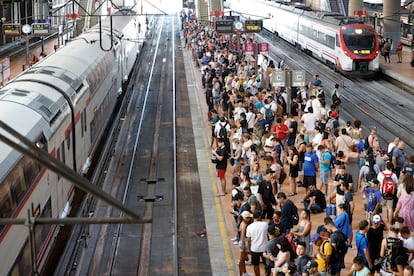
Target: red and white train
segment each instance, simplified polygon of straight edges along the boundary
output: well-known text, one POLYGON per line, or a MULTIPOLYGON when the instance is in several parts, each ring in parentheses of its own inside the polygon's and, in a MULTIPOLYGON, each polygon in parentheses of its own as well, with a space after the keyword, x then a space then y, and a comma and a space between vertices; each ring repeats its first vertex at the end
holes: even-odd
POLYGON ((264 28, 294 45, 337 70, 347 74, 352 73, 367 75, 379 71, 379 64, 380 53, 378 37, 373 27, 369 25, 354 21, 348 18, 309 11, 291 5, 287 5, 271 1, 259 0, 226 0, 225 5, 233 11, 240 14, 244 17, 257 20, 262 19, 264 28))
MULTIPOLYGON (((123 16, 113 16, 112 33, 110 28, 109 17, 102 21, 102 30, 97 25, 18 76, 0 89, 0 120, 4 122, 79 173, 87 162, 96 152, 97 145, 109 120, 116 103, 122 83, 132 70, 139 50, 140 17, 131 13, 123 16)), ((1 142, 0 143, 0 218, 28 218, 28 210, 31 215, 56 218, 65 216, 71 210, 74 186, 65 179, 41 166, 35 161, 1 142)), ((31 253, 28 227, 19 225, 0 226, 0 254, 1 258, 0 275, 29 275, 32 271, 31 253)), ((59 229, 57 225, 36 226, 34 246, 36 266, 41 271, 59 229)), ((2 134, 7 135, 4 130, 0 130, 2 134)))

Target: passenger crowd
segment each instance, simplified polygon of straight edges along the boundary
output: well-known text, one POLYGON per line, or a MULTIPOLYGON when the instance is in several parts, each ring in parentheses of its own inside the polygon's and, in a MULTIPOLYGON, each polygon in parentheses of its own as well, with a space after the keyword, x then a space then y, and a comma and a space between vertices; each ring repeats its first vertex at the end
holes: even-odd
POLYGON ((293 91, 290 99, 283 88, 272 86, 271 75, 276 70, 286 70, 288 66, 285 59, 276 62, 264 56, 259 65, 250 57, 236 52, 243 47, 236 44, 255 41, 254 35, 240 35, 239 43, 237 36, 217 34, 212 26, 195 21, 188 21, 183 26, 187 50, 191 51, 195 64, 200 68, 211 130, 211 161, 216 165, 219 191, 218 196, 232 196, 234 220, 237 235, 231 240, 240 247, 239 275, 250 275, 246 269, 246 263, 252 263, 255 275, 260 275, 260 265, 264 264, 266 275, 413 275, 414 254, 414 240, 411 234, 414 229, 414 155, 406 161, 404 153, 404 141, 397 138, 383 149, 377 136, 377 129, 373 126, 369 133, 363 133, 360 120, 348 121, 344 126, 339 123, 341 100, 340 85, 336 84, 331 93, 327 93, 318 74, 302 88, 293 91), (326 213, 322 225, 317 226, 317 231, 312 233, 311 214, 326 213), (366 218, 358 222, 358 229, 352 229, 353 212, 365 208, 366 218), (296 197, 299 186, 306 191, 301 206, 296 206, 292 199, 296 197), (353 265, 345 269, 344 261, 346 254, 354 254, 353 265), (364 197, 365 206, 356 206, 354 197, 364 197), (281 192, 281 184, 289 191, 281 192), (357 248, 353 251, 348 250, 353 246, 357 248), (226 178, 233 180, 227 184, 226 178))

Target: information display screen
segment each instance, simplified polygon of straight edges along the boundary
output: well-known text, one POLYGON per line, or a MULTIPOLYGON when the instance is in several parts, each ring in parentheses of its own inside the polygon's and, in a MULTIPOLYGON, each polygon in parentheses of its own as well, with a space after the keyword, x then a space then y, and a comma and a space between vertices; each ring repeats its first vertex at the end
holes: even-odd
POLYGON ((233 33, 233 21, 231 20, 219 20, 214 23, 216 23, 215 28, 216 26, 216 32, 221 33, 233 33))
POLYGON ((22 32, 22 28, 21 24, 3 24, 3 34, 7 36, 21 36, 22 32))
POLYGON ((244 23, 244 28, 245 32, 258 32, 262 31, 263 25, 263 21, 261 20, 246 20, 244 23))
POLYGON ((32 31, 33 35, 38 36, 44 36, 49 34, 50 32, 50 24, 48 23, 33 23, 32 26, 32 31))

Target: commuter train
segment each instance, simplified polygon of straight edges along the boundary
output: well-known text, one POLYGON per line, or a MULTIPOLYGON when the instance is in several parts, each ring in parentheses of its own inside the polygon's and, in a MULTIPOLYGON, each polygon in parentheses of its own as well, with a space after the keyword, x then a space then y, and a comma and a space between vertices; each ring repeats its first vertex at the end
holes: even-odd
MULTIPOLYGON (((97 153, 97 146, 116 104, 122 87, 133 68, 140 49, 139 38, 142 18, 129 11, 128 15, 113 16, 103 19, 101 27, 97 25, 81 35, 71 40, 67 44, 19 75, 0 89, 0 120, 8 125, 59 160, 79 173, 86 169, 88 161, 97 153)), ((28 218, 28 213, 34 217, 48 217, 52 218, 65 217, 71 209, 75 190, 74 185, 27 156, 0 142, 0 218, 28 218)), ((0 275, 29 275, 33 271, 39 272, 44 266, 59 231, 60 225, 39 225, 34 228, 34 244, 30 245, 28 227, 19 225, 0 226, 0 254, 1 258, 0 275), (32 252, 34 252, 35 265, 32 267, 32 252)), ((1 134, 10 137, 5 130, 0 129, 1 134)))
POLYGON ((370 75, 375 72, 379 71, 379 63, 380 53, 378 37, 373 27, 344 17, 330 15, 311 11, 270 1, 260 0, 226 0, 226 5, 233 11, 240 14, 244 17, 258 20, 263 19, 263 27, 276 35, 293 44, 299 48, 330 66, 336 70, 347 74, 370 75))

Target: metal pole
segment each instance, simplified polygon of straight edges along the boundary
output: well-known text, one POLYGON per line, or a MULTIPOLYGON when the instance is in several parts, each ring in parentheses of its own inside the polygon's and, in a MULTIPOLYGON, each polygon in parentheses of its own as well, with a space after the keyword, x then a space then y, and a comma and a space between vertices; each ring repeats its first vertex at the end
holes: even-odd
POLYGON ((287 71, 286 72, 286 83, 287 101, 286 105, 287 107, 287 114, 290 114, 291 112, 291 104, 292 86, 292 72, 293 71, 289 70, 287 71))
POLYGON ((27 69, 29 66, 30 65, 29 60, 29 36, 27 35, 25 35, 26 52, 26 67, 23 69, 27 69))

